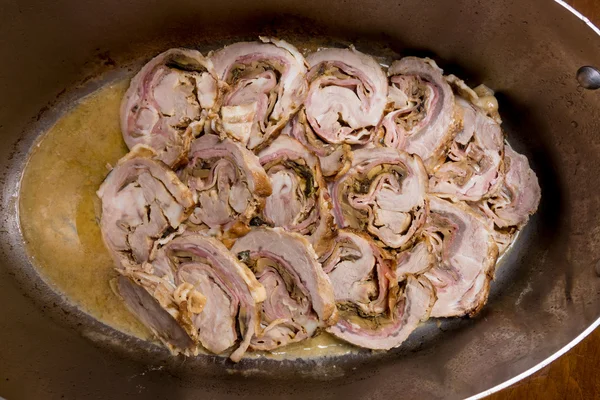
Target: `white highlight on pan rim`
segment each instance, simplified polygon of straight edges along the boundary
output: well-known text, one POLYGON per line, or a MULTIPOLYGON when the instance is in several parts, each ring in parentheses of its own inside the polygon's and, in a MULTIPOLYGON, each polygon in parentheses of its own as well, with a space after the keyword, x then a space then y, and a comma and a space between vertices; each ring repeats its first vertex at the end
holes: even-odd
MULTIPOLYGON (((502 383, 468 398, 468 400, 472 400, 481 399, 508 387, 542 369, 566 353, 579 343, 598 327, 600 326, 600 317, 586 329, 563 347, 544 360, 518 375, 502 383)), ((595 25, 586 17, 562 0, 553 0, 566 9, 583 22, 597 34, 600 36, 600 29, 595 25)))

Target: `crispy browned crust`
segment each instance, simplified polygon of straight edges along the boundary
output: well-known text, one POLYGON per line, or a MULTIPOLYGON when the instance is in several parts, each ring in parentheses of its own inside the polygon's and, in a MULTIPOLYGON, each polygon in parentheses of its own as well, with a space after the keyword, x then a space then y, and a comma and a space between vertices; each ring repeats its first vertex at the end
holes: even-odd
POLYGON ((250 232, 251 229, 248 224, 240 221, 236 221, 233 225, 220 239, 223 244, 230 250, 233 245, 238 238, 243 236, 250 232))
POLYGON ((315 176, 318 183, 319 217, 325 221, 325 231, 320 233, 313 243, 313 247, 318 256, 319 256, 328 250, 337 234, 337 226, 335 223, 332 210, 333 206, 331 201, 331 197, 328 190, 326 182, 322 174, 320 163, 317 156, 317 164, 315 170, 315 176))
POLYGON ((350 145, 346 144, 342 144, 341 147, 343 152, 342 161, 342 167, 335 175, 329 176, 323 176, 328 181, 334 181, 338 179, 342 176, 351 168, 353 160, 353 154, 350 145))
POLYGON ((487 269, 486 273, 487 277, 484 289, 482 289, 480 297, 475 307, 467 312, 468 316, 472 318, 478 314, 485 305, 487 301, 489 294, 491 283, 495 276, 495 271, 497 266, 496 262, 499 254, 498 246, 494 243, 494 245, 489 249, 488 254, 486 269, 487 269))
POLYGON ((447 150, 458 133, 462 131, 464 125, 462 109, 454 102, 454 109, 453 120, 445 133, 443 141, 430 158, 424 161, 424 164, 429 175, 433 174, 438 167, 443 163, 446 157, 447 150))
POLYGON ((272 188, 270 180, 264 169, 260 172, 252 171, 252 178, 255 183, 255 187, 254 196, 266 198, 272 194, 272 188))

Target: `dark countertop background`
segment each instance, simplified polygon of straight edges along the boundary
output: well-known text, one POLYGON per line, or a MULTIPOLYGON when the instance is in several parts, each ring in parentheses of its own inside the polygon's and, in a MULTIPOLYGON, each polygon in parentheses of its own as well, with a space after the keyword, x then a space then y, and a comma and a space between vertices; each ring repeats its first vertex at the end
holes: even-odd
MULTIPOLYGON (((548 400, 579 399, 600 399, 600 328, 597 329, 580 343, 560 358, 531 376, 498 393, 488 397, 487 400, 509 400, 532 399, 548 400)), ((600 0, 567 0, 566 2, 590 19, 595 24, 600 27, 600 0)))

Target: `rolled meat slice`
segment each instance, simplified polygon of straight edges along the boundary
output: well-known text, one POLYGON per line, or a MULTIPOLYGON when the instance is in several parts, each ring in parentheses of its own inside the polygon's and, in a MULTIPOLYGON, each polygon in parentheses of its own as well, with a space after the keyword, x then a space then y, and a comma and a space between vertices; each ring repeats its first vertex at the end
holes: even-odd
POLYGON ((432 283, 436 290, 437 300, 431 312, 431 317, 451 317, 467 315, 473 316, 481 309, 487 300, 491 280, 493 279, 498 252, 490 222, 472 210, 469 206, 462 202, 453 203, 430 195, 429 201, 430 207, 430 217, 423 234, 429 236, 436 259, 435 266, 424 274, 432 283))
POLYGON ((206 226, 211 229, 225 232, 232 231, 239 231, 242 235, 247 230, 247 226, 251 219, 262 209, 266 197, 271 194, 271 184, 269 178, 260 164, 258 157, 241 145, 228 138, 222 140, 215 135, 205 135, 192 142, 190 153, 190 162, 180 173, 182 181, 186 183, 194 195, 196 206, 189 220, 193 224, 206 226))
POLYGON ((329 246, 335 232, 335 225, 333 220, 331 200, 326 184, 322 176, 318 158, 311 154, 305 146, 289 136, 281 135, 266 148, 258 154, 260 162, 265 170, 271 181, 273 192, 266 200, 262 215, 262 220, 272 227, 280 227, 288 231, 305 235, 311 243, 317 254, 321 254, 329 246))
POLYGON ((348 230, 340 230, 335 240, 335 246, 322 259, 324 271, 328 274, 332 284, 340 317, 337 323, 326 330, 332 334, 355 345, 371 349, 389 349, 400 346, 421 321, 427 320, 436 297, 431 283, 425 278, 408 275, 399 286, 393 260, 366 235, 348 230))
POLYGON ((456 101, 463 113, 463 129, 454 139, 447 154, 447 161, 437 168, 430 180, 430 193, 453 200, 478 201, 489 196, 497 191, 503 180, 504 170, 503 160, 504 144, 504 136, 499 124, 465 100, 457 97, 456 101))
POLYGON ((132 151, 122 158, 107 176, 97 192, 102 204, 102 212, 100 226, 105 244, 112 256, 118 269, 123 268, 123 264, 141 264, 147 261, 155 241, 171 230, 175 230, 188 216, 194 204, 191 192, 165 164, 153 159, 156 155, 153 150, 142 145, 137 145, 132 151))
POLYGON ((260 321, 261 331, 251 342, 250 347, 259 350, 270 350, 305 339, 314 335, 318 328, 328 326, 336 322, 337 314, 332 286, 327 276, 323 271, 315 253, 308 241, 299 234, 286 232, 280 228, 259 227, 254 229, 249 233, 236 241, 231 250, 243 262, 248 265, 267 292, 266 300, 261 304, 260 321))
POLYGON ((220 112, 224 131, 231 137, 251 149, 257 151, 269 144, 278 134, 303 103, 307 93, 306 72, 306 61, 294 46, 282 40, 261 37, 261 42, 241 42, 230 45, 212 55, 211 59, 219 78, 229 84, 230 88, 225 95, 220 112))
POLYGON ((530 215, 534 214, 539 204, 541 197, 541 191, 537 177, 535 173, 530 167, 527 157, 516 152, 507 144, 505 150, 506 176, 500 189, 497 194, 486 201, 481 202, 480 206, 490 218, 492 218, 497 226, 503 228, 514 226, 521 227, 528 221, 530 215))
POLYGON ((237 342, 242 341, 229 356, 234 361, 239 361, 259 328, 258 304, 265 300, 265 290, 246 266, 241 263, 217 239, 195 234, 185 234, 171 240, 159 247, 152 261, 139 268, 129 268, 121 273, 141 288, 120 290, 127 304, 143 323, 147 324, 172 351, 193 354, 197 352, 190 343, 199 344, 212 353, 220 354, 234 348, 237 342), (176 321, 187 337, 181 336, 181 330, 174 327, 172 321, 176 321), (140 289, 152 295, 152 302, 140 289), (181 344, 188 345, 182 349, 181 344))
POLYGON ((345 143, 352 144, 366 144, 371 140, 374 129, 382 117, 386 102, 387 94, 387 81, 383 70, 375 59, 352 48, 348 49, 338 49, 330 48, 311 53, 308 57, 310 68, 307 78, 310 85, 305 107, 308 121, 315 134, 328 143, 337 144, 345 143))
POLYGON ((307 76, 310 86, 304 109, 295 120, 291 133, 320 158, 323 172, 326 177, 333 177, 343 172, 350 162, 349 145, 363 145, 370 142, 383 115, 387 96, 387 81, 381 66, 371 57, 352 48, 348 49, 323 49, 309 55, 307 59, 310 65, 310 70, 307 76))
POLYGON ((144 144, 154 149, 159 160, 172 167, 184 162, 192 139, 203 131, 205 124, 209 124, 216 116, 220 87, 211 61, 203 57, 198 51, 187 49, 170 49, 154 58, 144 66, 132 80, 121 104, 121 128, 125 142, 130 149, 139 144, 144 144))
POLYGON ((530 216, 536 212, 541 198, 541 191, 536 173, 530 168, 527 157, 516 152, 506 143, 504 153, 504 159, 506 174, 498 191, 490 198, 471 204, 486 216, 493 220, 495 228, 495 238, 501 252, 505 251, 512 242, 519 229, 526 224, 530 216))
POLYGON ((336 223, 343 228, 347 227, 367 232, 382 246, 400 250, 409 246, 425 222, 427 215, 427 202, 426 198, 427 182, 427 173, 420 158, 392 148, 356 149, 351 169, 330 186, 336 223))
POLYGON ((433 60, 427 58, 405 57, 400 60, 393 62, 388 71, 389 81, 389 92, 388 101, 391 111, 386 114, 381 123, 380 127, 381 143, 385 146, 399 149, 420 156, 429 172, 433 171, 444 159, 446 150, 454 136, 460 128, 461 122, 456 112, 454 101, 454 95, 451 88, 442 75, 442 71, 433 60))

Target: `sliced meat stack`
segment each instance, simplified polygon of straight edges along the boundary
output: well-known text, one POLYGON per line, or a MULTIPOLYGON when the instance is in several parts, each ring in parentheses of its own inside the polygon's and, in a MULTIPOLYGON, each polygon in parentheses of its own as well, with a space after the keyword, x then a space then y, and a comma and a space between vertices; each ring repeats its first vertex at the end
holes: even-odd
POLYGON ((498 191, 494 195, 475 204, 479 211, 494 221, 495 229, 494 235, 501 252, 504 252, 513 240, 518 230, 526 224, 530 216, 535 213, 541 198, 541 191, 537 177, 529 165, 528 158, 516 152, 507 144, 505 148, 504 161, 506 174, 498 191))
POLYGON ((195 50, 171 49, 151 60, 132 80, 121 107, 123 137, 131 150, 110 172, 97 193, 102 202, 101 231, 119 274, 115 287, 131 311, 173 352, 196 355, 201 349, 239 361, 246 351, 271 351, 327 332, 360 348, 386 350, 400 346, 428 318, 475 316, 486 303, 498 259, 538 208, 542 191, 527 158, 506 144, 494 92, 482 85, 473 89, 454 75, 446 76, 431 58, 404 57, 385 69, 375 59, 354 49, 325 48, 308 54, 306 60, 296 48, 281 39, 263 38, 256 42, 235 43, 204 57, 195 50))
POLYGON ((434 285, 438 299, 433 308, 431 315, 435 317, 450 317, 476 314, 486 302, 490 283, 493 276, 498 253, 498 249, 494 240, 491 223, 476 213, 463 203, 454 203, 431 196, 430 201, 430 219, 424 233, 429 238, 435 259, 433 267, 424 274, 434 285))
POLYGON ((196 354, 198 342, 206 350, 218 354, 233 349, 229 357, 238 362, 259 330, 258 304, 265 300, 265 290, 250 271, 232 255, 222 243, 215 239, 195 234, 188 234, 170 240, 160 246, 150 262, 138 267, 125 270, 122 275, 130 279, 129 283, 119 285, 121 295, 132 312, 137 315, 174 353, 196 354), (145 289, 146 294, 139 288, 132 287, 131 282, 145 289), (187 337, 182 334, 183 329, 187 337))
POLYGON ((381 141, 385 146, 399 149, 419 156, 425 164, 429 172, 433 171, 437 165, 443 161, 448 145, 456 133, 460 125, 460 119, 457 114, 453 91, 442 75, 442 71, 433 60, 413 57, 406 57, 393 63, 388 70, 389 80, 389 98, 388 109, 392 110, 387 113, 381 122, 381 141))
POLYGON ((194 204, 192 193, 164 163, 152 159, 157 155, 153 150, 142 145, 137 145, 129 154, 122 158, 105 179, 97 193, 102 202, 102 213, 100 225, 105 245, 111 253, 118 269, 123 268, 124 264, 131 265, 141 264, 147 261, 155 241, 171 230, 177 229, 187 218, 194 204))
POLYGON ((503 158, 504 146, 504 137, 499 124, 462 98, 457 98, 457 104, 461 108, 463 117, 463 129, 454 139, 447 154, 448 161, 437 168, 430 180, 430 192, 442 197, 454 200, 478 201, 485 197, 497 192, 503 180, 504 170, 503 158))

